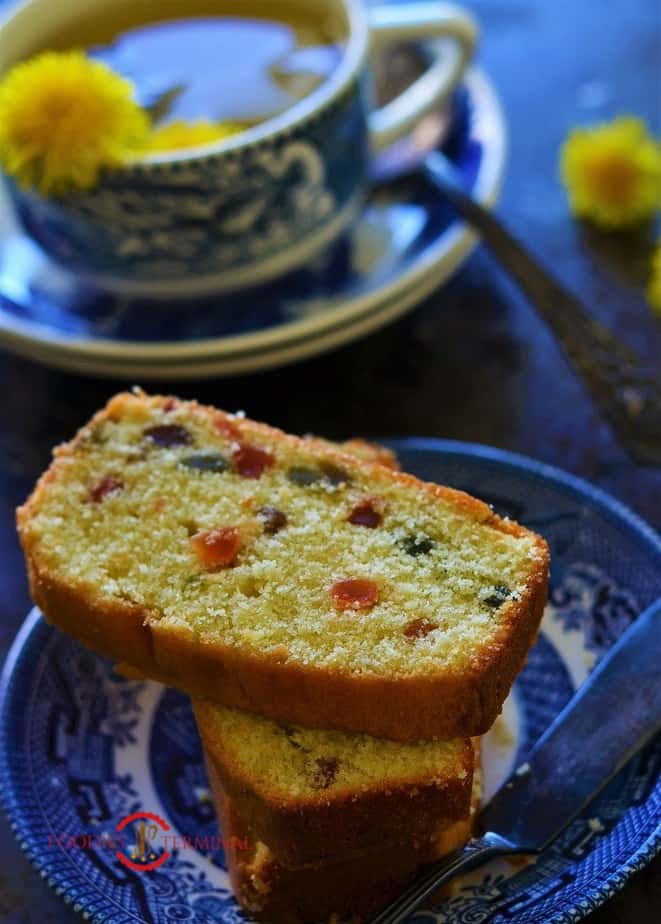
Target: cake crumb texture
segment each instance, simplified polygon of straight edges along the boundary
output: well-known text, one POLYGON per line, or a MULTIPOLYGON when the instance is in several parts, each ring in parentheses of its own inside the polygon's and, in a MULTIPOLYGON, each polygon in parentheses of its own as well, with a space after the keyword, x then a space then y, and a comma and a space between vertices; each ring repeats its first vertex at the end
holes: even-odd
POLYGON ((68 445, 57 450, 56 462, 18 518, 24 546, 39 568, 70 586, 110 604, 123 601, 145 610, 152 622, 184 628, 202 643, 221 640, 223 645, 321 669, 394 676, 432 674, 442 667, 457 672, 474 667, 528 591, 531 575, 546 570, 546 547, 540 538, 494 515, 488 506, 459 492, 431 486, 367 460, 360 461, 320 441, 302 440, 250 421, 189 402, 140 394, 121 394, 68 445), (336 581, 372 581, 377 599, 367 608, 337 608, 331 590, 336 581), (368 499, 379 506, 380 520, 374 528, 350 521, 351 513, 368 499))

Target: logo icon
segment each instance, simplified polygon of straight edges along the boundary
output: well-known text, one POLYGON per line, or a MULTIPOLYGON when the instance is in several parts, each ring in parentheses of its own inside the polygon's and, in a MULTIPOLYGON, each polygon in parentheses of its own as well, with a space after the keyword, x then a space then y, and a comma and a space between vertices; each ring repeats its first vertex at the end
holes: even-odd
POLYGON ((163 849, 159 854, 155 841, 159 831, 169 831, 170 827, 164 819, 154 813, 139 811, 126 816, 118 823, 116 828, 117 832, 121 832, 131 824, 134 837, 134 842, 130 850, 130 857, 121 851, 116 851, 116 856, 123 865, 135 871, 144 872, 153 870, 164 864, 171 855, 169 851, 163 849))

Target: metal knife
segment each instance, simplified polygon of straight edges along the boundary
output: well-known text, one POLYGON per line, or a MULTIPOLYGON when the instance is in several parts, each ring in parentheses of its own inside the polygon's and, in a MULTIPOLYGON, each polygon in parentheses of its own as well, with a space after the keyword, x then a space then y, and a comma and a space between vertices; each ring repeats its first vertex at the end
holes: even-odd
POLYGON ((454 876, 474 868, 495 857, 516 853, 539 854, 585 808, 614 775, 661 729, 661 603, 661 598, 635 620, 608 652, 568 704, 534 746, 523 765, 516 770, 480 814, 478 826, 486 834, 470 841, 463 850, 434 864, 406 891, 386 909, 371 919, 370 924, 395 924, 417 909, 423 901, 454 876))

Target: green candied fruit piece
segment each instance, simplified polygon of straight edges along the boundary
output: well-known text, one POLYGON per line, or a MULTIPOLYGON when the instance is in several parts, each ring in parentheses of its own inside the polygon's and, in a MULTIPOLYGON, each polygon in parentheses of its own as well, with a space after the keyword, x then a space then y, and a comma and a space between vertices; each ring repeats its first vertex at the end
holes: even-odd
POLYGON ((180 464, 194 471, 205 472, 221 473, 229 470, 230 466, 229 460, 220 453, 210 451, 193 454, 185 457, 180 460, 180 464))
POLYGON ((493 592, 483 600, 484 604, 492 608, 498 608, 510 597, 511 593, 510 588, 502 584, 494 585, 493 592))
POLYGON ((435 547, 435 543, 430 537, 410 535, 401 540, 401 546, 406 553, 411 556, 416 557, 420 555, 427 554, 435 547))

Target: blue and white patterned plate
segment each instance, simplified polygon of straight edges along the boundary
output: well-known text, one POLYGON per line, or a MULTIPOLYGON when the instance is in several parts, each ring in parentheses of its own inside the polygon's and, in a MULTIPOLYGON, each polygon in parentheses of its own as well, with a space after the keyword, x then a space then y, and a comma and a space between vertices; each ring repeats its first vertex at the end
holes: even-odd
MULTIPOLYGON (((0 193, 0 345, 49 364, 89 373, 131 378, 186 378, 257 371, 319 353, 379 328, 412 307, 451 275, 475 245, 475 235, 454 217, 439 191, 421 175, 417 182, 387 186, 371 192, 352 233, 301 270, 266 285, 231 295, 159 302, 90 293, 52 263, 19 229, 0 193)), ((486 76, 474 69, 454 97, 443 147, 461 171, 467 188, 481 201, 492 206, 497 198, 506 158, 505 126, 499 102, 486 76)))
MULTIPOLYGON (((37 868, 66 902, 97 924, 170 924, 185 921, 194 924, 234 924, 246 920, 231 896, 221 850, 213 850, 218 833, 208 794, 200 744, 187 698, 152 682, 131 682, 115 674, 111 665, 50 627, 34 611, 20 632, 5 664, 0 705, 0 791, 17 839, 37 868), (116 855, 120 846, 125 858, 141 840, 137 822, 126 825, 128 841, 118 844, 117 825, 135 811, 157 815, 144 834, 159 860, 164 847, 156 847, 156 829, 166 825, 179 846, 153 871, 134 870, 116 855)), ((454 485, 484 498, 498 510, 545 534, 552 551, 551 594, 541 633, 502 715, 487 738, 484 755, 487 792, 492 792, 555 716, 609 646, 661 591, 661 542, 656 534, 617 502, 583 482, 541 464, 485 447, 431 440, 406 440, 393 443, 405 468, 426 479, 454 485)), ((613 781, 595 802, 535 864, 496 862, 455 883, 453 895, 443 905, 413 916, 419 922, 515 921, 524 924, 577 921, 618 889, 632 872, 646 863, 661 846, 661 740, 655 741, 613 781)))

